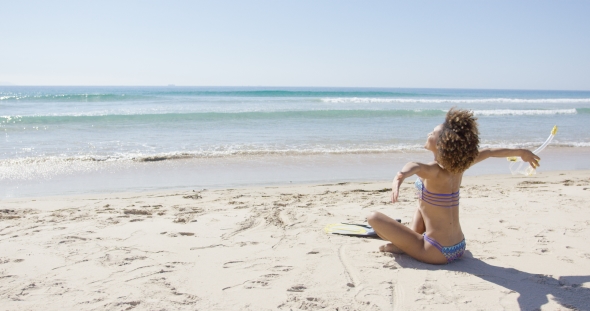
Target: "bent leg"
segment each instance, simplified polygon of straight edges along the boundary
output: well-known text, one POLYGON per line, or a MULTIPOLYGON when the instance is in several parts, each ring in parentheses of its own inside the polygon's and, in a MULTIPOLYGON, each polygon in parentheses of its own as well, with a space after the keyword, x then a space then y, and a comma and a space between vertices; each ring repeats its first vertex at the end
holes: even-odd
MULTIPOLYGON (((435 264, 445 264, 447 261, 443 254, 433 246, 425 241, 422 235, 407 227, 399 223, 395 220, 379 212, 372 212, 367 219, 369 224, 370 224, 378 235, 385 240, 390 241, 393 245, 417 260, 428 263, 435 264)), ((383 248, 387 250, 388 246, 383 248)))
POLYGON ((414 217, 412 221, 412 227, 411 225, 412 230, 413 230, 419 234, 423 234, 426 230, 424 220, 420 209, 418 208, 417 207, 414 217))
MULTIPOLYGON (((426 230, 425 225, 421 211, 419 208, 417 208, 414 216, 412 222, 411 226, 412 230, 418 233, 419 234, 423 234, 426 230)), ((391 243, 386 244, 388 245, 384 245, 380 247, 380 251, 385 252, 389 252, 399 254, 403 254, 404 252, 400 249, 391 243)), ((381 237, 382 239, 386 240, 385 238, 381 237)))

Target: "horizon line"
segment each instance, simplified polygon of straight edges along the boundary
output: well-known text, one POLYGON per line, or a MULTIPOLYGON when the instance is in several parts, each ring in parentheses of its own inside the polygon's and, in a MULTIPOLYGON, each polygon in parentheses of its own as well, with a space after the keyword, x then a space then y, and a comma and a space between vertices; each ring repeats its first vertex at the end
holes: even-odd
POLYGON ((402 87, 380 86, 281 86, 259 85, 178 85, 174 84, 160 85, 81 85, 46 85, 20 84, 0 84, 0 87, 170 87, 168 88, 181 87, 208 88, 292 88, 305 88, 309 89, 318 88, 354 89, 425 89, 460 90, 495 90, 500 91, 504 90, 509 91, 560 91, 583 92, 590 92, 590 89, 585 90, 577 89, 563 89, 519 88, 472 88, 468 87, 464 88, 460 87, 402 87))

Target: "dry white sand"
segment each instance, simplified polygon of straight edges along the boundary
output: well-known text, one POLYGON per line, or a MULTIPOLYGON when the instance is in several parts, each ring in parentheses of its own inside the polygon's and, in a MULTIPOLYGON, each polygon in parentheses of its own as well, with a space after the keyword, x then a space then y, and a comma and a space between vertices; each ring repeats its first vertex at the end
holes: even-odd
POLYGON ((461 221, 467 242, 467 251, 463 259, 449 265, 437 266, 421 263, 405 255, 393 255, 376 251, 385 241, 325 234, 322 229, 329 223, 346 222, 363 223, 369 211, 377 210, 409 223, 417 204, 410 182, 403 185, 400 204, 389 205, 389 182, 355 183, 193 191, 177 191, 0 200, 0 310, 314 310, 536 310, 590 309, 590 171, 543 172, 529 178, 506 175, 465 177, 461 191, 461 221))

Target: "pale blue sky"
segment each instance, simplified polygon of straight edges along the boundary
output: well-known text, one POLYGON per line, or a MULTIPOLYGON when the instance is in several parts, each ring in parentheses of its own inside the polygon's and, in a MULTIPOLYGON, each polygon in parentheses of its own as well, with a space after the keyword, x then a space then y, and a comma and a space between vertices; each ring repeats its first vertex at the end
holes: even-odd
POLYGON ((322 86, 538 89, 565 89, 590 90, 590 1, 240 1, 2 1, 0 63, 0 82, 18 85, 165 85, 169 84, 203 86, 322 86))

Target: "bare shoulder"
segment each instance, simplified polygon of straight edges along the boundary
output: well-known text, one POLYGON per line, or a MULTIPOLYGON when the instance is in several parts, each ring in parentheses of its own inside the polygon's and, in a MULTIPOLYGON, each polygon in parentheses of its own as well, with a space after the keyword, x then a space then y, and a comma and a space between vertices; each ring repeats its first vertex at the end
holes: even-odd
POLYGON ((432 161, 434 162, 426 163, 420 163, 421 167, 420 171, 417 175, 421 178, 426 179, 430 179, 437 178, 439 175, 443 170, 440 166, 436 161, 432 161))

